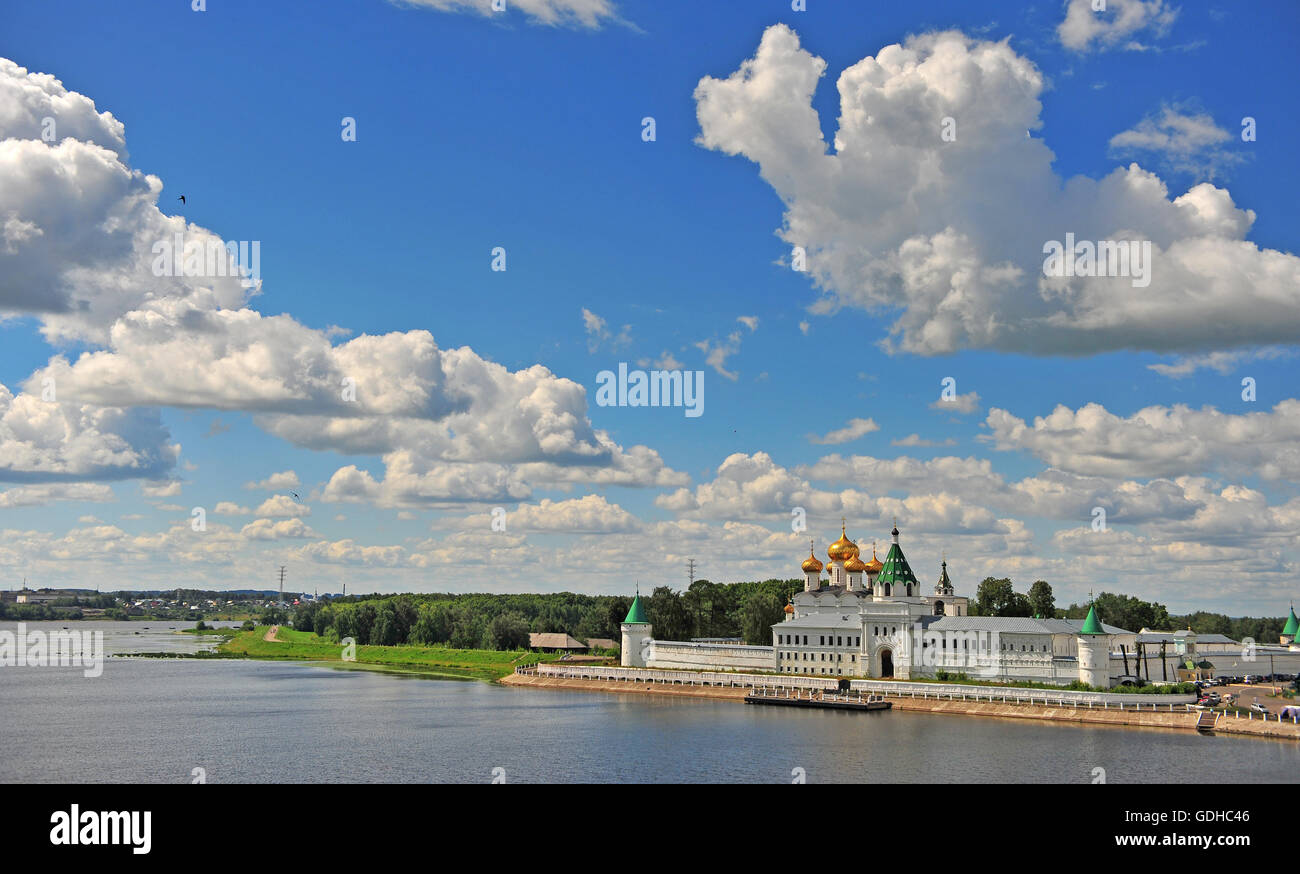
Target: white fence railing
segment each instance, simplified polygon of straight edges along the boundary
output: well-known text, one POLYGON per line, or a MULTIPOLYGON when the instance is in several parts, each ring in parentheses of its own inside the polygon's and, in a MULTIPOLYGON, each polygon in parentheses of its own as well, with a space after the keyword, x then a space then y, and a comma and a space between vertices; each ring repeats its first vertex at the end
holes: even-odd
POLYGON ((1195 702, 1196 695, 1090 692, 1072 690, 1039 689, 1015 687, 988 687, 938 683, 912 683, 904 681, 858 680, 851 680, 851 688, 895 696, 928 699, 979 701, 995 703, 1101 707, 1153 709, 1157 708, 1184 709, 1186 704, 1195 702))
POLYGON ((839 686, 835 679, 793 676, 786 677, 734 672, 719 672, 680 670, 662 670, 593 665, 558 665, 551 663, 541 663, 525 668, 517 668, 518 673, 534 673, 541 676, 563 677, 618 682, 640 682, 676 685, 743 687, 835 689, 839 686))
MULTIPOLYGON (((854 679, 848 684, 851 690, 882 695, 927 700, 959 700, 975 702, 1069 706, 1108 709, 1130 709, 1182 711, 1196 699, 1191 695, 1158 695, 1107 693, 1008 687, 985 687, 950 684, 854 679)), ((552 663, 541 663, 534 666, 516 668, 517 672, 543 676, 617 682, 637 682, 654 684, 765 689, 838 689, 840 678, 749 674, 745 673, 647 669, 594 665, 559 665, 552 663)))

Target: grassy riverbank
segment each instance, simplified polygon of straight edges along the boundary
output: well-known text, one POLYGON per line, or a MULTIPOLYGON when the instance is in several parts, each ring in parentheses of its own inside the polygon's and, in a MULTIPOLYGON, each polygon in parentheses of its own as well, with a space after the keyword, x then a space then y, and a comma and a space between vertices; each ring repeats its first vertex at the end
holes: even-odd
POLYGON ((394 646, 356 646, 356 661, 343 662, 343 647, 310 632, 302 632, 280 627, 275 640, 265 640, 269 627, 260 625, 253 631, 239 632, 219 646, 218 652, 228 657, 330 662, 349 667, 372 667, 455 676, 484 680, 496 680, 513 673, 517 666, 554 660, 557 656, 521 651, 498 651, 410 645, 394 646))

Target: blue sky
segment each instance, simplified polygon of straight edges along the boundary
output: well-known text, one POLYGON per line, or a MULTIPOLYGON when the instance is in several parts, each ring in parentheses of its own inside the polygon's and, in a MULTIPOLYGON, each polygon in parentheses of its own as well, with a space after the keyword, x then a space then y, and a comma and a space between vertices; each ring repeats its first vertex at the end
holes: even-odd
MULTIPOLYGON (((536 391, 624 450, 645 446, 657 461, 618 485, 601 464, 585 466, 540 448, 496 445, 492 418, 516 407, 468 387, 481 435, 433 416, 380 442, 337 437, 230 383, 230 371, 111 338, 113 321, 153 307, 151 292, 95 322, 49 331, 49 311, 0 301, 0 385, 36 393, 54 355, 75 366, 59 382, 62 402, 157 416, 178 451, 172 465, 81 463, 71 435, 51 448, 11 415, 0 491, 0 584, 246 587, 286 562, 308 589, 623 591, 636 584, 681 583, 687 555, 716 581, 793 574, 811 536, 822 553, 842 514, 861 541, 884 540, 895 515, 918 573, 935 577, 941 550, 966 595, 985 574, 1052 581, 1062 602, 1114 588, 1183 608, 1278 614, 1295 589, 1297 498, 1295 241, 1297 182, 1289 152, 1300 136, 1292 99, 1298 15, 1286 4, 1132 4, 1138 26, 1128 31, 1104 14, 1093 25, 1062 3, 808 4, 655 4, 623 0, 529 0, 498 14, 450 0, 406 6, 370 0, 302 9, 247 2, 120 4, 51 2, 6 10, 0 53, 30 74, 47 73, 125 126, 118 164, 162 180, 151 228, 171 215, 227 240, 260 240, 262 291, 240 305, 343 344, 354 338, 429 331, 437 345, 519 372, 544 365, 536 391), (956 229, 990 270, 1007 255, 1034 270, 1044 240, 1061 238, 1074 223, 1197 247, 1202 233, 1226 242, 1208 266, 1190 254, 1163 275, 1202 274, 1204 288, 1163 278, 1108 302, 1066 305, 1031 284, 981 279, 935 308, 931 275, 893 276, 905 238, 956 229), (1053 156, 984 146, 946 166, 943 182, 906 194, 908 162, 925 149, 888 130, 867 159, 829 147, 843 175, 838 199, 784 135, 836 138, 840 72, 910 39, 922 58, 959 53, 949 80, 934 62, 911 93, 903 73, 864 100, 879 116, 939 130, 932 103, 952 96, 958 136, 1000 137, 1017 111, 1037 114, 1032 137, 1053 156), (595 406, 597 371, 664 360, 705 374, 706 414, 595 406), (722 84, 786 32, 799 48, 758 64, 780 82, 817 56, 826 67, 810 103, 815 127, 763 89, 722 84), (1017 191, 1066 191, 1073 176, 1098 180, 1134 162, 1133 201, 1106 194, 1016 199, 1017 191), (1233 205, 1207 195, 1196 224, 1149 190, 1163 182, 1169 201, 1207 182, 1233 205), (876 202, 896 195, 921 213, 865 230, 876 202), (1114 418, 1033 426, 1062 404, 1073 418, 1092 403, 1114 418), (107 389, 113 370, 160 373, 155 386, 107 389), (812 272, 791 270, 792 233, 807 235, 812 272), (593 10, 594 26, 538 20, 564 9, 593 10), (857 419, 873 424, 845 443, 813 442, 857 419), (431 451, 420 428, 446 426, 457 446, 431 451), (934 407, 946 376, 967 400, 961 409, 934 407), (190 380, 226 386, 219 404, 197 395, 190 380), (496 505, 507 509, 508 532, 492 531, 483 520, 496 505), (297 487, 242 488, 291 470, 297 487), (1164 431, 1134 417, 1148 407, 1171 414, 1164 431), (853 478, 818 460, 864 458, 853 478), (870 174, 896 160, 899 192, 870 174), (809 532, 789 530, 794 506, 809 510, 809 532), (1108 531, 1092 531, 1092 506, 1108 507, 1108 531), (494 246, 507 249, 507 271, 489 269, 494 246), (356 118, 356 142, 340 139, 341 118, 356 118), (193 507, 210 513, 208 530, 191 530, 193 507), (1258 139, 1241 141, 1244 116, 1256 118, 1258 139), (643 117, 655 118, 656 140, 642 140, 643 117), (1242 378, 1255 379, 1256 400, 1242 400, 1242 378), (370 484, 337 478, 353 464, 370 484), (262 504, 293 490, 295 507, 262 504), (1143 148, 1111 145, 1126 130, 1143 148), (28 461, 23 439, 49 449, 28 461), (1257 300, 1231 286, 1247 275, 1257 300), (556 378, 582 386, 580 405, 556 378), (1055 499, 1030 507, 1051 480, 1055 499), (927 39, 957 30, 959 44, 927 39)), ((37 163, 16 144, 41 137, 0 111, 0 134, 15 150, 0 215, 17 222, 0 259, 0 285, 46 268, 53 296, 70 283, 66 263, 21 261, 36 226, 49 243, 70 225, 39 222, 24 204, 37 163)), ((89 258, 78 295, 132 285, 89 258)), ((375 378, 406 386, 400 355, 375 378)), ((69 201, 68 223, 93 215, 69 201)))

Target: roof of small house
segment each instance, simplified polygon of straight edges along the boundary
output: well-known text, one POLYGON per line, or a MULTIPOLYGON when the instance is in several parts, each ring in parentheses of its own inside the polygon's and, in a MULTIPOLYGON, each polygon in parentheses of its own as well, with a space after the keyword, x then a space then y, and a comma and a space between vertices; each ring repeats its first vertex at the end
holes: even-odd
POLYGON ((578 650, 586 650, 588 646, 565 633, 530 633, 529 647, 535 649, 578 650))

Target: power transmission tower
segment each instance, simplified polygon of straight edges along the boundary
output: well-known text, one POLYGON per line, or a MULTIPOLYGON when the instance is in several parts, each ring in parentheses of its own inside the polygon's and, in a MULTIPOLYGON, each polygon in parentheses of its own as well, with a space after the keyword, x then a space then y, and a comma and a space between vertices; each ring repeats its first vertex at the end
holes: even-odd
POLYGON ((695 580, 695 575, 696 563, 695 559, 688 559, 688 586, 693 584, 695 580))
POLYGON ((279 604, 284 604, 284 580, 286 572, 286 567, 282 565, 279 569, 279 604))

